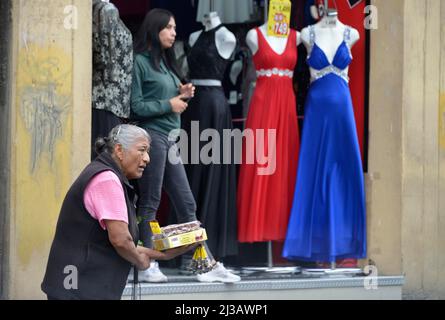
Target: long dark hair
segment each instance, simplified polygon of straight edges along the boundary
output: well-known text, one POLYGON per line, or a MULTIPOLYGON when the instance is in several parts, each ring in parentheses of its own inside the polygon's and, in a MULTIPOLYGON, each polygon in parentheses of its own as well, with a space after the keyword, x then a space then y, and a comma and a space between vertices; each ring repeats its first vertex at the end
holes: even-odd
POLYGON ((138 54, 146 52, 150 46, 150 56, 151 63, 154 69, 160 72, 160 68, 161 60, 164 60, 168 68, 169 68, 182 80, 182 76, 177 66, 175 54, 173 48, 165 49, 162 48, 159 37, 159 33, 168 26, 171 18, 175 17, 170 11, 162 9, 152 9, 147 13, 143 22, 135 38, 134 45, 134 53, 138 54))

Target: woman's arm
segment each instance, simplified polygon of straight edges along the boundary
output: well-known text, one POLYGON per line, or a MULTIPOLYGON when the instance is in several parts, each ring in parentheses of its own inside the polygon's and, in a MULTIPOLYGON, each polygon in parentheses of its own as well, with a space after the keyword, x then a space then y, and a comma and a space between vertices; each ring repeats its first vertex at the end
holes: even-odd
POLYGON ((150 263, 150 258, 145 251, 138 250, 133 241, 133 239, 128 229, 128 224, 124 223, 126 222, 111 220, 104 220, 104 222, 108 231, 109 239, 111 243, 121 257, 133 264, 140 270, 144 270, 148 268, 150 263))
POLYGON ((128 225, 124 222, 111 220, 103 220, 109 233, 109 240, 120 256, 135 265, 140 271, 149 268, 150 261, 151 259, 158 260, 170 260, 196 247, 198 244, 186 246, 168 250, 163 252, 143 247, 136 247, 130 234, 128 229, 128 225))
POLYGON ((183 246, 176 248, 171 249, 164 251, 159 251, 152 249, 138 246, 137 249, 140 252, 147 255, 148 256, 152 259, 157 260, 168 260, 172 259, 189 251, 197 247, 198 245, 199 244, 195 244, 191 245, 183 246))

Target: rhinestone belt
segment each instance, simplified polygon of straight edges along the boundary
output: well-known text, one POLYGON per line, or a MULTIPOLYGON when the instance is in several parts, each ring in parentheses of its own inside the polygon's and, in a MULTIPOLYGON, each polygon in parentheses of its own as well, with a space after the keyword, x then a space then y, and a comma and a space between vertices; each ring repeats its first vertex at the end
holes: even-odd
POLYGON ((335 74, 343 79, 348 83, 349 83, 349 78, 347 72, 336 67, 332 65, 329 66, 320 70, 315 70, 315 72, 311 79, 311 82, 313 82, 328 75, 329 74, 335 74))
POLYGON ((257 76, 260 77, 270 77, 274 76, 285 77, 293 78, 294 71, 287 69, 282 69, 274 68, 272 69, 261 69, 257 71, 257 76))

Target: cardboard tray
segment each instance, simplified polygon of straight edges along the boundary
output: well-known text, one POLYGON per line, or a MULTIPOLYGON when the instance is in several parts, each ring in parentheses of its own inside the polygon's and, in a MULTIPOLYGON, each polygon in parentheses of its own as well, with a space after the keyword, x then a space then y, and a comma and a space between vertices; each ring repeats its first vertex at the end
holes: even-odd
POLYGON ((200 228, 200 229, 189 232, 176 235, 159 239, 153 240, 153 245, 154 249, 160 251, 179 247, 192 244, 203 241, 207 240, 207 236, 205 228, 200 228))

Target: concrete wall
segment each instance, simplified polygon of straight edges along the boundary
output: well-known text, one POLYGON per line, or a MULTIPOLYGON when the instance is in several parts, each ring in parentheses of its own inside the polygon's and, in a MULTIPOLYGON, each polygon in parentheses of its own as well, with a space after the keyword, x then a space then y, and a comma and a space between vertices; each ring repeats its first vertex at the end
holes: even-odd
POLYGON ((9 154, 11 167, 9 188, 10 192, 9 285, 9 298, 13 299, 44 298, 39 286, 42 281, 60 207, 67 190, 89 159, 90 154, 91 89, 91 2, 83 0, 13 0, 13 57, 11 65, 12 71, 15 75, 12 85, 11 150, 9 154))
POLYGON ((445 199, 444 149, 445 111, 444 104, 445 44, 444 40, 445 2, 440 0, 417 1, 413 0, 377 0, 372 2, 379 9, 379 29, 372 32, 371 47, 370 149, 370 169, 368 193, 370 204, 368 215, 369 223, 369 256, 378 265, 380 274, 397 274, 401 272, 406 275, 405 296, 409 298, 445 298, 445 280, 440 274, 445 268, 445 199))
POLYGON ((369 113, 369 173, 367 177, 368 221, 368 256, 379 266, 379 274, 396 275, 401 273, 401 217, 402 153, 402 123, 401 114, 403 93, 402 89, 403 81, 403 0, 378 0, 372 2, 378 9, 378 29, 371 32, 370 102, 369 113))

